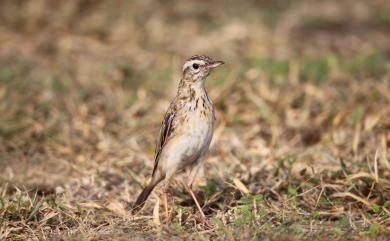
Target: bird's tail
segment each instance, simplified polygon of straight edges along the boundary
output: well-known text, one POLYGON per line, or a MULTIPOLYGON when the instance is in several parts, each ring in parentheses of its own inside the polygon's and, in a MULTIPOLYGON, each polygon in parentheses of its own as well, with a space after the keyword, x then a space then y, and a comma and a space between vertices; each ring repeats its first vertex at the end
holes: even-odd
POLYGON ((141 210, 145 203, 147 199, 155 187, 162 179, 163 178, 157 178, 159 179, 153 178, 150 183, 146 186, 138 196, 132 210, 133 215, 134 214, 141 210))

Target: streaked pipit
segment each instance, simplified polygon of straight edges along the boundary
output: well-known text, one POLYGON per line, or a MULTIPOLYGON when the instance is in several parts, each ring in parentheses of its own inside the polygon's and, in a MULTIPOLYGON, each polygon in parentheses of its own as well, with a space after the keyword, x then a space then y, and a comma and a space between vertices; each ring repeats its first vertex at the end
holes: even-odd
POLYGON ((183 72, 176 96, 171 103, 164 117, 156 147, 155 154, 155 163, 151 178, 148 184, 139 195, 134 205, 133 214, 142 208, 146 200, 154 188, 160 181, 164 180, 163 190, 164 204, 166 216, 168 218, 168 211, 167 192, 170 180, 175 173, 182 171, 188 168, 190 172, 187 185, 187 190, 193 198, 202 218, 202 222, 206 223, 206 218, 192 190, 192 185, 201 166, 207 154, 213 134, 215 119, 214 109, 213 104, 206 91, 204 85, 206 79, 213 69, 223 64, 223 61, 216 61, 207 56, 201 55, 195 55, 188 59, 183 66, 183 72))

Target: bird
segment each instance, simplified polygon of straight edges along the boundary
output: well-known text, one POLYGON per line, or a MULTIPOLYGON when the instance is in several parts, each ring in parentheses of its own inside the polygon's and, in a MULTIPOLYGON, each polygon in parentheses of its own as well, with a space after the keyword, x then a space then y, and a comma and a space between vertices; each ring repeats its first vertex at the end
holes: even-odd
POLYGON ((185 187, 194 201, 200 213, 202 223, 206 223, 206 217, 192 189, 192 186, 197 175, 206 158, 213 135, 216 120, 214 106, 205 88, 205 81, 212 71, 217 67, 224 64, 224 61, 215 60, 205 55, 195 55, 186 60, 182 68, 182 76, 178 86, 177 93, 167 109, 162 122, 158 139, 156 144, 153 170, 150 180, 139 195, 134 204, 132 212, 134 214, 141 210, 145 203, 148 197, 156 186, 163 180, 163 196, 165 215, 169 219, 168 204, 168 190, 171 179, 177 173, 188 170, 189 174, 187 178, 185 187))

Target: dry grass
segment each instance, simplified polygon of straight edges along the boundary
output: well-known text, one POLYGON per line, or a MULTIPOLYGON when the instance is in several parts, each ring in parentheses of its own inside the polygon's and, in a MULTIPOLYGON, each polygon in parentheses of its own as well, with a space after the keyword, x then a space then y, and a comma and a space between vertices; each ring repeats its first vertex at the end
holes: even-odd
POLYGON ((386 1, 249 1, 245 4, 229 1, 93 1, 83 0, 61 1, 21 1, 5 0, 0 5, 0 240, 64 240, 192 239, 243 240, 251 239, 272 240, 345 240, 386 239, 390 233, 390 32, 390 10, 386 1), (224 60, 229 63, 211 76, 207 86, 217 108, 217 126, 210 154, 196 189, 214 229, 204 229, 199 223, 199 213, 179 183, 171 189, 172 217, 169 225, 155 226, 160 189, 155 191, 141 214, 132 216, 128 210, 152 170, 154 145, 163 113, 175 91, 182 59, 196 53, 206 53, 224 60))

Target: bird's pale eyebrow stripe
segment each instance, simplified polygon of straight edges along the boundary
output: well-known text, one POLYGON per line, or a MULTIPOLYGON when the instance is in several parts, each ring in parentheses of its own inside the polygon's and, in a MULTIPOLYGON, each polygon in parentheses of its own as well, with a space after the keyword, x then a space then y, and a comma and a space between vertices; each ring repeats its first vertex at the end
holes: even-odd
POLYGON ((183 67, 183 71, 188 67, 193 65, 194 64, 204 65, 205 63, 205 61, 201 60, 192 60, 188 61, 185 63, 183 67))

